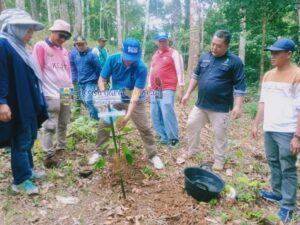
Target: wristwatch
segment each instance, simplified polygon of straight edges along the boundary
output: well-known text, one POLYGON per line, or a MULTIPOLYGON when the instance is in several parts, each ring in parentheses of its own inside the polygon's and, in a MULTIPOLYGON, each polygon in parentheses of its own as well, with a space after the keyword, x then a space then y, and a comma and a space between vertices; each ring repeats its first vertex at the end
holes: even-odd
POLYGON ((294 134, 294 138, 295 136, 299 141, 300 139, 300 135, 296 134, 294 134))

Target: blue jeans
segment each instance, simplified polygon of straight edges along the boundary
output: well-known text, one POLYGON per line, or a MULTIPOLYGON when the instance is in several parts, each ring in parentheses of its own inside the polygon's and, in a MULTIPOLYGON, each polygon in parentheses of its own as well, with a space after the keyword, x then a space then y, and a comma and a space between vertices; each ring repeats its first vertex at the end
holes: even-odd
POLYGON ((89 83, 80 84, 79 82, 81 100, 83 101, 88 112, 90 117, 97 120, 99 119, 98 116, 98 111, 93 102, 93 94, 96 90, 97 88, 97 84, 93 82, 87 82, 89 83))
POLYGON ((177 140, 179 139, 178 134, 178 124, 175 112, 174 107, 175 94, 176 92, 172 90, 164 90, 162 93, 162 98, 156 98, 155 95, 151 94, 151 115, 153 126, 156 132, 160 137, 162 142, 168 142, 171 140, 177 140))
POLYGON ((12 138, 11 143, 11 163, 13 178, 13 184, 17 185, 23 182, 28 179, 32 176, 33 160, 31 149, 32 149, 34 142, 37 137, 37 123, 36 121, 32 123, 31 124, 31 125, 26 128, 24 128, 18 132, 18 134, 12 138))
POLYGON ((265 132, 264 137, 264 142, 266 153, 267 160, 270 167, 271 173, 271 183, 273 192, 279 196, 282 196, 281 207, 291 210, 294 210, 296 206, 297 176, 297 172, 296 163, 297 157, 292 154, 290 147, 290 142, 293 137, 293 133, 267 132, 265 132))

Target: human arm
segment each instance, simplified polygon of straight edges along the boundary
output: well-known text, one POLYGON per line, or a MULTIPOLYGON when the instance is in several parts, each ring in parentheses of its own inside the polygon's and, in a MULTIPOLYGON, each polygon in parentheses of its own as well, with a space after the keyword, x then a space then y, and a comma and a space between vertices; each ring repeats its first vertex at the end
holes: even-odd
POLYGON ((179 102, 181 102, 182 99, 184 94, 184 87, 185 83, 184 76, 184 68, 183 59, 181 54, 179 54, 179 52, 175 50, 173 50, 173 52, 172 56, 175 67, 176 74, 177 76, 178 84, 179 88, 178 97, 179 102))
POLYGON ((257 139, 258 135, 258 130, 259 124, 263 121, 264 115, 264 103, 262 102, 260 102, 258 106, 255 120, 254 120, 251 133, 253 138, 256 139, 257 139))
POLYGON ((0 64, 0 109, 0 121, 5 122, 11 120, 11 111, 9 106, 8 105, 7 100, 9 84, 7 62, 7 56, 3 46, 0 45, 0 59, 1 57, 0 64))
POLYGON ((232 119, 237 119, 240 117, 241 117, 242 112, 241 107, 242 109, 243 100, 244 98, 243 97, 246 93, 245 75, 244 70, 244 65, 240 58, 237 57, 235 61, 234 62, 232 70, 233 75, 234 93, 235 99, 235 103, 233 108, 231 114, 232 119))
POLYGON ((189 84, 188 88, 181 101, 182 104, 185 105, 189 99, 192 92, 194 91, 198 84, 198 80, 193 77, 192 77, 189 84))
POLYGON ((43 46, 42 47, 42 43, 37 43, 33 48, 32 55, 38 63, 39 66, 42 72, 44 72, 45 64, 45 50, 43 46))
POLYGON ((92 67, 94 68, 95 72, 99 78, 101 70, 101 65, 99 59, 96 54, 92 53, 91 54, 91 59, 92 67))
POLYGON ((106 88, 106 84, 107 82, 110 78, 112 72, 111 63, 111 58, 108 58, 101 71, 100 75, 98 79, 98 87, 100 91, 104 91, 106 88))
POLYGON ((130 119, 134 110, 136 107, 139 101, 139 98, 143 91, 143 89, 140 89, 135 87, 133 91, 131 99, 125 116, 124 116, 120 122, 119 126, 119 130, 123 129, 126 125, 130 119))

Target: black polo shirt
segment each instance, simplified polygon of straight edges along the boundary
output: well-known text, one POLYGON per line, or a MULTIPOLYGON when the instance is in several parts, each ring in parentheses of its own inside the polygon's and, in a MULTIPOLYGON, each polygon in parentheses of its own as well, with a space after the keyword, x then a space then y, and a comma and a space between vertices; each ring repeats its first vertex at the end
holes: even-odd
POLYGON ((198 98, 196 103, 196 107, 216 112, 229 112, 232 108, 234 99, 232 94, 239 95, 244 95, 246 92, 245 78, 244 71, 244 66, 240 58, 229 51, 227 51, 225 55, 220 57, 214 57, 211 53, 207 53, 201 56, 197 66, 192 77, 198 81, 198 98))

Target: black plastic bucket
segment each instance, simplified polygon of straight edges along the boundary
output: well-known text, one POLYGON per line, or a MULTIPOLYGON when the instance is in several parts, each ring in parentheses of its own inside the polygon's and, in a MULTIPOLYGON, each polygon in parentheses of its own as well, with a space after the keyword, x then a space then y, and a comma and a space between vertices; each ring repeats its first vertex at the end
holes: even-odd
POLYGON ((225 183, 219 176, 212 172, 204 169, 203 169, 201 164, 200 167, 189 167, 184 169, 185 181, 185 188, 187 192, 187 194, 199 201, 209 202, 210 200, 214 198, 218 198, 221 191, 222 192, 223 191, 225 187, 225 183))

